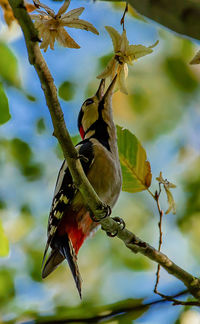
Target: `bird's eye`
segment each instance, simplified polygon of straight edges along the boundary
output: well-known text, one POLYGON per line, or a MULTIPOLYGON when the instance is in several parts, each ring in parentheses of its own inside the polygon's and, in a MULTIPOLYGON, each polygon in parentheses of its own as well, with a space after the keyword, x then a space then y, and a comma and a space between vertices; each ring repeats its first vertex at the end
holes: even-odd
POLYGON ((86 106, 91 104, 94 103, 94 100, 90 98, 86 100, 85 103, 86 106))

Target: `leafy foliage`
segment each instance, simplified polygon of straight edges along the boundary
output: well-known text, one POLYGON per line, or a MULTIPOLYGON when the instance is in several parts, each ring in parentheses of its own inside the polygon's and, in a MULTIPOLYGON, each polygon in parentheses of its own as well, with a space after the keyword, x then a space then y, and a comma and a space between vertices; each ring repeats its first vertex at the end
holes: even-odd
POLYGON ((72 82, 68 81, 66 81, 62 83, 59 87, 58 93, 61 98, 66 101, 68 101, 72 100, 75 94, 75 86, 72 82))
POLYGON ((134 135, 128 130, 118 126, 117 129, 118 146, 120 161, 122 169, 123 180, 122 191, 133 192, 131 193, 142 191, 148 189, 151 184, 151 179, 152 177, 150 164, 147 160, 146 152, 138 140, 135 135, 134 135))
POLYGON ((11 117, 9 111, 9 109, 8 100, 3 88, 2 84, 0 82, 0 125, 6 123, 11 117))
POLYGON ((37 121, 36 126, 37 132, 40 134, 44 133, 44 132, 46 128, 44 118, 39 118, 37 121))
POLYGON ((9 159, 19 168, 21 172, 27 179, 27 180, 32 181, 36 180, 40 178, 42 174, 42 166, 38 163, 34 162, 33 155, 33 153, 28 143, 18 138, 14 138, 10 140, 4 140, 0 141, 0 145, 7 153, 9 159))
POLYGON ((4 232, 1 221, 0 222, 0 257, 4 257, 8 255, 9 251, 9 245, 8 240, 4 232))
POLYGON ((173 83, 182 91, 190 93, 195 91, 198 87, 198 83, 197 79, 194 74, 190 71, 189 67, 185 64, 184 60, 179 57, 168 57, 165 62, 165 69, 167 74, 173 83))
POLYGON ((0 65, 0 77, 1 77, 3 81, 7 82, 8 84, 16 87, 20 87, 20 80, 18 72, 18 65, 16 57, 9 47, 4 43, 2 42, 0 42, 0 58, 1 56, 0 65))

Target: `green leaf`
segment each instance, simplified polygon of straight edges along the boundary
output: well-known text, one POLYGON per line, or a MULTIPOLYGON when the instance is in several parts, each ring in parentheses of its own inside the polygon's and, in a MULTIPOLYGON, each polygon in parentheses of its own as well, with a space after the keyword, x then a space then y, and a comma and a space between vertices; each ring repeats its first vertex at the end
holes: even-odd
POLYGON ((68 101, 72 100, 75 94, 75 84, 72 83, 68 81, 66 81, 62 83, 59 87, 58 93, 61 98, 66 101, 68 101))
POLYGON ((36 128, 38 133, 40 134, 44 133, 44 132, 46 128, 46 127, 45 123, 44 118, 39 118, 36 123, 36 128))
POLYGON ((3 257, 7 256, 9 252, 9 243, 7 238, 4 232, 1 221, 0 222, 0 256, 3 257))
POLYGON ((193 73, 192 73, 187 65, 182 58, 170 57, 168 57, 165 62, 165 70, 168 76, 179 89, 184 92, 188 93, 192 92, 196 90, 198 86, 198 82, 197 79, 193 73))
POLYGON ((31 149, 29 145, 25 142, 18 138, 15 138, 10 141, 10 145, 11 153, 15 161, 20 167, 24 167, 28 165, 30 162, 32 158, 33 154, 31 149))
POLYGON ((119 126, 117 126, 118 147, 123 179, 122 190, 133 193, 145 190, 151 185, 151 179, 152 177, 150 164, 147 160, 147 156, 144 149, 138 140, 135 135, 133 135, 130 131, 119 126))
POLYGON ((2 42, 0 42, 0 75, 4 81, 5 81, 9 84, 14 86, 18 88, 20 87, 20 80, 18 70, 18 65, 17 60, 15 56, 11 50, 7 45, 2 42))
POLYGON ((11 117, 10 112, 9 114, 9 109, 8 100, 3 88, 2 83, 0 83, 0 124, 3 124, 7 122, 11 117))
POLYGON ((23 167, 22 167, 21 171, 23 175, 24 176, 26 177, 28 181, 33 181, 37 180, 41 178, 43 173, 43 168, 41 164, 40 163, 36 163, 32 162, 31 163, 23 167))

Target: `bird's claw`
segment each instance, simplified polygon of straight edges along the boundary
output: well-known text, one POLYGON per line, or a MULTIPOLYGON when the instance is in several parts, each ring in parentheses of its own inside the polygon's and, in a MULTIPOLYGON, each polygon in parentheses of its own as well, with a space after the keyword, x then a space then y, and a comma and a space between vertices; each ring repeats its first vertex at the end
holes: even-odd
POLYGON ((96 218, 90 213, 90 216, 93 222, 97 222, 97 223, 105 218, 110 216, 112 212, 112 210, 110 206, 108 205, 104 208, 106 208, 106 214, 102 217, 98 219, 96 218))
MULTIPOLYGON (((124 220, 122 218, 118 217, 113 217, 112 219, 118 223, 121 227, 121 229, 122 231, 125 227, 126 226, 124 220)), ((113 233, 112 233, 108 231, 106 233, 109 237, 113 237, 117 236, 118 232, 118 230, 117 230, 113 233)))
POLYGON ((119 217, 113 217, 112 219, 118 223, 120 226, 121 224, 121 230, 123 230, 124 229, 126 225, 123 219, 119 217))

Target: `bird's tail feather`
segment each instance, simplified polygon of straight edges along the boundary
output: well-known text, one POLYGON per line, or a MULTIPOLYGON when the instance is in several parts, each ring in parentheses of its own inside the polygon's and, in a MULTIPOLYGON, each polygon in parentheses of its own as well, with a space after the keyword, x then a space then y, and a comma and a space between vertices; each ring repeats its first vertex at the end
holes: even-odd
POLYGON ((43 268, 42 273, 42 278, 43 278, 47 277, 50 273, 54 271, 57 267, 64 259, 63 255, 60 253, 58 249, 53 249, 50 254, 43 268))
POLYGON ((53 249, 51 253, 46 262, 42 272, 42 277, 44 278, 47 276, 65 259, 67 260, 78 290, 81 299, 81 283, 82 281, 77 262, 77 257, 71 242, 69 239, 67 234, 61 236, 56 238, 54 245, 55 245, 55 249, 53 249))

